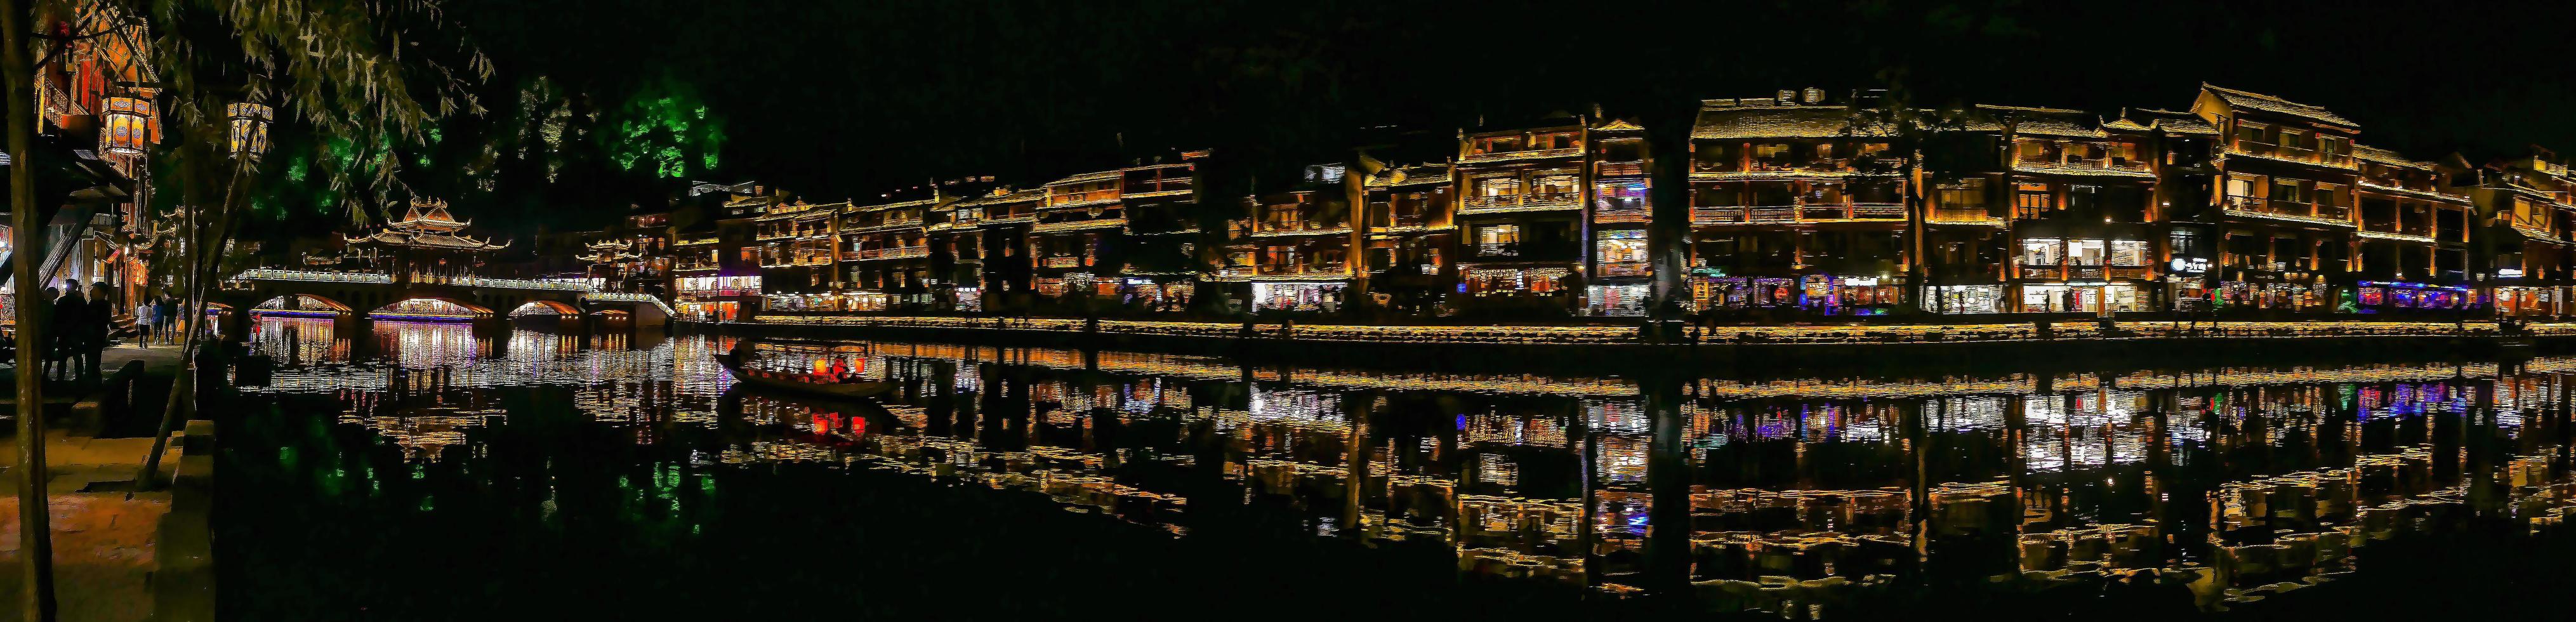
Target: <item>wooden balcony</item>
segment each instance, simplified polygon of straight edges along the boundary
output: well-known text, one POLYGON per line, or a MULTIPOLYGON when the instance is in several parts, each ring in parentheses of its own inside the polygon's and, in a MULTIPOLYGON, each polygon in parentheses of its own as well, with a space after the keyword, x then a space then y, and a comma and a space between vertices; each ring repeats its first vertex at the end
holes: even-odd
POLYGON ((2223 210, 2230 215, 2287 220, 2348 227, 2353 226, 2349 207, 2272 200, 2261 197, 2229 196, 2223 198, 2223 210))
POLYGON ((1641 162, 1601 162, 1596 165, 1596 174, 1601 177, 1624 176, 1640 176, 1646 174, 1645 164, 1641 162))
POLYGON ((1598 264, 1600 275, 1614 277, 1637 276, 1648 276, 1651 272, 1651 263, 1644 261, 1619 261, 1615 262, 1602 262, 1598 264))
POLYGON ((1555 149, 1538 149, 1476 153, 1467 155, 1460 159, 1460 163, 1472 163, 1502 161, 1522 159, 1533 159, 1581 156, 1582 152, 1581 146, 1555 149))
POLYGON ((1692 211, 1694 224, 1805 224, 1835 222, 1903 222, 1906 216, 1902 204, 1882 203, 1837 203, 1833 204, 1805 204, 1774 206, 1713 206, 1695 207, 1692 211))
POLYGON ((1467 214, 1580 209, 1580 192, 1557 192, 1513 195, 1502 195, 1467 197, 1462 199, 1458 213, 1467 214))
POLYGON ((2238 140, 2230 143, 2228 153, 2313 164, 2340 169, 2357 169, 2357 162, 2351 155, 2326 153, 2318 150, 2291 147, 2261 142, 2238 140))
POLYGON ((1649 211, 1642 206, 1597 209, 1594 213, 1594 223, 1640 223, 1647 222, 1650 217, 1649 211))

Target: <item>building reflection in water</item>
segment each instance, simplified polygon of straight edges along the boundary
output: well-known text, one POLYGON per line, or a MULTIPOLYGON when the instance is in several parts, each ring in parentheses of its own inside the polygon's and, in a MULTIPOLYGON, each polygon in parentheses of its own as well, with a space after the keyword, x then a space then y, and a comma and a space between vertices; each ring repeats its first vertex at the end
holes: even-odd
POLYGON ((689 448, 699 465, 815 461, 1043 494, 1068 507, 1183 535, 1249 511, 1295 518, 1299 530, 1383 546, 1437 546, 1455 551, 1460 573, 1582 585, 1613 593, 1686 589, 1713 607, 1811 614, 1898 581, 1973 582, 2030 588, 2107 583, 2158 588, 2206 609, 2315 584, 2351 570, 2356 548, 2480 521, 2537 529, 2556 525, 2570 502, 2565 443, 2570 358, 2516 364, 2403 364, 1777 381, 1491 376, 1243 366, 1190 356, 895 343, 763 348, 761 367, 822 373, 840 369, 901 385, 879 408, 725 393, 732 383, 710 356, 733 345, 729 337, 684 337, 633 343, 516 331, 498 351, 457 324, 377 325, 382 356, 351 363, 348 345, 299 319, 263 323, 258 351, 305 364, 279 372, 273 391, 337 394, 345 420, 369 427, 423 461, 474 449, 474 428, 511 414, 474 387, 561 386, 579 412, 643 445, 713 441, 689 448))

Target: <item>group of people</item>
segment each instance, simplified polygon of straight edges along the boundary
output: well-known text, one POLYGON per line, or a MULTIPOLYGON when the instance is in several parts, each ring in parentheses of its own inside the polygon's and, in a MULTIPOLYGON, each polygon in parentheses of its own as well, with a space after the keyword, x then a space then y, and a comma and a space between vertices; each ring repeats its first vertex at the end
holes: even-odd
MULTIPOLYGON (((46 346, 43 351, 45 377, 50 380, 89 381, 101 378, 102 357, 115 331, 119 308, 106 281, 99 281, 86 288, 78 281, 69 281, 65 285, 47 288, 50 318, 43 336, 46 346)), ((165 296, 137 304, 132 310, 138 342, 146 347, 153 343, 175 343, 182 334, 176 301, 165 296)))
MULTIPOLYGON (((105 300, 93 301, 84 295, 82 284, 76 280, 47 290, 51 304, 48 332, 43 336, 50 347, 45 350, 45 377, 50 380, 86 381, 99 378, 101 366, 100 359, 108 343, 115 315, 114 304, 105 300)), ((106 281, 98 281, 91 290, 103 293, 109 289, 106 281)))

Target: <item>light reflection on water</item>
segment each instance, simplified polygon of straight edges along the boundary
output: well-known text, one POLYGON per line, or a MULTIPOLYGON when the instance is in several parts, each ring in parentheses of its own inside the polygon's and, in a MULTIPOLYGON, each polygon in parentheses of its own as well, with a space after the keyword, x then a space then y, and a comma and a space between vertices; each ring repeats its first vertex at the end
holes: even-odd
MULTIPOLYGON (((1066 507, 1184 536, 1216 519, 1196 506, 1241 506, 1295 518, 1314 534, 1380 544, 1432 542, 1456 551, 1459 572, 1579 585, 1611 592, 1684 588, 1714 607, 1806 613, 1927 571, 1981 577, 2026 588, 2118 582, 2160 586, 2206 610, 2322 582, 2351 571, 2356 548, 2452 525, 2460 515, 2482 512, 2531 529, 2554 527, 2569 504, 2566 392, 2576 360, 2541 359, 2505 374, 2496 363, 2343 365, 2153 372, 1762 381, 1704 379, 1650 387, 1630 379, 1395 373, 1322 368, 1248 368, 1206 357, 901 343, 767 348, 761 368, 819 373, 842 369, 903 386, 878 409, 749 395, 727 403, 731 380, 710 356, 734 345, 725 337, 581 338, 522 330, 496 342, 458 324, 376 323, 368 350, 330 332, 327 320, 275 319, 261 322, 254 349, 288 363, 264 392, 334 394, 342 421, 367 427, 423 462, 475 447, 474 429, 517 413, 482 387, 562 387, 577 411, 643 445, 678 442, 675 433, 717 439, 687 446, 692 465, 818 462, 1044 494, 1066 507), (1681 535, 1655 541, 1653 517, 1688 518, 1681 535), (1687 547, 1684 563, 1649 563, 1653 546, 1687 547), (717 434, 735 408, 748 432, 717 434)), ((681 465, 654 465, 641 485, 681 513, 681 465)))

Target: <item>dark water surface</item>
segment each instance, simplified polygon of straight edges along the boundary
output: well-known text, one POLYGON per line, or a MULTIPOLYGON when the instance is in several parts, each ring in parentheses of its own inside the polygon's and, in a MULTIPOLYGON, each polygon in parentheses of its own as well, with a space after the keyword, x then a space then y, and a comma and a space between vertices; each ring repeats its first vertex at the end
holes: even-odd
POLYGON ((770 349, 764 366, 823 371, 834 361, 904 387, 880 406, 812 402, 739 391, 711 359, 732 337, 582 338, 530 331, 479 340, 465 325, 377 323, 374 335, 334 338, 326 321, 279 319, 261 322, 255 346, 286 366, 225 413, 217 540, 229 619, 791 619, 895 617, 1454 618, 1543 615, 1869 619, 1956 613, 2108 619, 2548 612, 2544 597, 2570 586, 2560 522, 2571 502, 2568 406, 2575 360, 2320 363, 2315 366, 1743 381, 1725 379, 1497 376, 1239 365, 1204 357, 882 342, 770 349))

